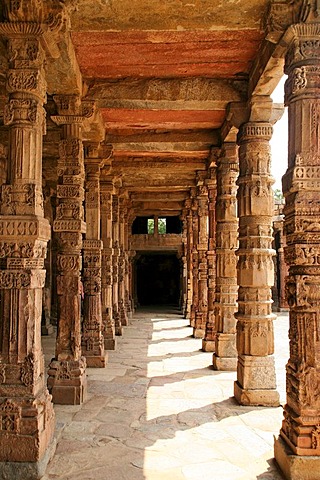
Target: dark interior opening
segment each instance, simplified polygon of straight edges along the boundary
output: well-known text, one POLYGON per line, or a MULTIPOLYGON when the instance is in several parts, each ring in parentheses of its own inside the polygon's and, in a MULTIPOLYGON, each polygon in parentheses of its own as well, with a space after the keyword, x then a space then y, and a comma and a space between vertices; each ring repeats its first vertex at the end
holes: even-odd
POLYGON ((163 254, 147 253, 142 255, 137 261, 136 266, 137 292, 138 304, 142 306, 147 305, 170 305, 179 306, 181 285, 180 284, 180 263, 175 254, 163 254))

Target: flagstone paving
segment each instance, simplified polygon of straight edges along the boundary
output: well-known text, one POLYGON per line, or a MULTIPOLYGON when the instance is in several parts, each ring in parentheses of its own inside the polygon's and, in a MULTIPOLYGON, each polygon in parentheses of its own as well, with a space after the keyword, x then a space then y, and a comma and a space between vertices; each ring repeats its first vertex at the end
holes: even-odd
MULTIPOLYGON (((211 353, 201 352, 201 341, 191 337, 192 331, 187 322, 177 310, 156 309, 152 312, 144 310, 138 311, 125 329, 123 337, 118 338, 117 350, 109 353, 109 363, 105 369, 88 369, 88 400, 81 406, 55 406, 58 444, 55 455, 48 467, 44 480, 278 480, 283 479, 273 461, 273 436, 278 435, 282 418, 282 408, 240 407, 233 398, 233 383, 236 377, 235 372, 216 372, 211 367, 211 353)), ((282 404, 285 400, 285 364, 288 357, 288 314, 282 314, 275 322, 275 339, 278 388, 282 404)), ((48 363, 54 348, 54 337, 46 337, 43 343, 48 363)))

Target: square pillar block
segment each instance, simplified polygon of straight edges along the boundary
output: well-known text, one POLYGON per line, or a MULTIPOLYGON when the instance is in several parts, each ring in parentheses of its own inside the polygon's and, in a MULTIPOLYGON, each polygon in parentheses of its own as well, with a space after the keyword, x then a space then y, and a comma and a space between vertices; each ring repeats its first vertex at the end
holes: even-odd
POLYGON ((320 456, 301 456, 294 454, 284 440, 280 437, 275 438, 274 447, 274 451, 275 459, 286 480, 319 480, 320 476, 320 456))

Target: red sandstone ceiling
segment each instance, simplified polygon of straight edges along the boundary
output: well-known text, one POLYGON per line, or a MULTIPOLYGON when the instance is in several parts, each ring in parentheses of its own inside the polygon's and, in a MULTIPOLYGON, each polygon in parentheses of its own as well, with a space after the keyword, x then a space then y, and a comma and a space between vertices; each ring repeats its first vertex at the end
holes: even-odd
MULTIPOLYGON (((113 145, 114 150, 112 171, 122 182, 136 204, 137 213, 152 212, 152 198, 155 213, 166 205, 167 210, 175 214, 180 213, 185 195, 189 188, 195 185, 197 172, 205 170, 212 146, 219 146, 221 141, 220 129, 226 118, 226 107, 231 102, 246 101, 249 76, 264 37, 261 27, 263 18, 268 6, 268 0, 78 0, 78 8, 71 15, 72 45, 67 54, 75 56, 86 87, 86 97, 95 99, 100 111, 105 130, 105 140, 113 145), (182 192, 182 196, 171 201, 168 194, 175 189, 182 192), (135 195, 142 190, 146 193, 147 203, 135 195)), ((56 85, 49 79, 49 93, 56 93, 57 84, 71 88, 72 81, 67 62, 60 61, 55 66, 56 85)))

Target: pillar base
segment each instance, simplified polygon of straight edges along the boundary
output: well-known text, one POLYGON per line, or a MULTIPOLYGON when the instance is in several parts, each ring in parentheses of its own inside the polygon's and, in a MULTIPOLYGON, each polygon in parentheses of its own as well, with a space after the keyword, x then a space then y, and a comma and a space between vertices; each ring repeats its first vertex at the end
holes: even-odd
POLYGON ((90 356, 86 354, 82 354, 84 355, 86 359, 87 367, 92 368, 105 368, 108 362, 108 354, 106 353, 101 354, 103 355, 90 356))
POLYGON ((320 456, 303 456, 295 455, 280 436, 274 440, 274 451, 275 459, 286 480, 319 480, 320 464, 320 456))
POLYGON ((12 479, 35 480, 40 480, 45 474, 46 469, 48 464, 53 457, 56 449, 56 439, 54 438, 47 448, 42 458, 36 462, 0 462, 0 479, 12 479))
POLYGON ((53 403, 67 405, 80 405, 85 401, 87 393, 86 362, 86 358, 82 357, 77 361, 64 361, 52 360, 49 367, 48 376, 48 389, 52 396, 53 403))
POLYGON ((258 389, 243 389, 238 382, 234 382, 234 396, 237 401, 240 405, 249 406, 259 406, 278 407, 280 404, 279 394, 276 390, 272 389, 268 390, 258 389))
POLYGON ((213 356, 213 366, 214 370, 221 371, 236 371, 237 369, 237 357, 218 357, 215 353, 213 356))
POLYGON ((203 339, 202 342, 202 350, 206 352, 214 352, 215 350, 215 341, 213 340, 209 340, 203 339))
POLYGON ((205 330, 201 329, 194 328, 193 331, 193 337, 196 338, 203 339, 205 335, 205 330))
POLYGON ((104 338, 104 349, 107 350, 116 350, 116 338, 104 338))
POLYGON ((116 327, 115 330, 115 335, 118 336, 122 336, 123 334, 123 327, 116 327))

